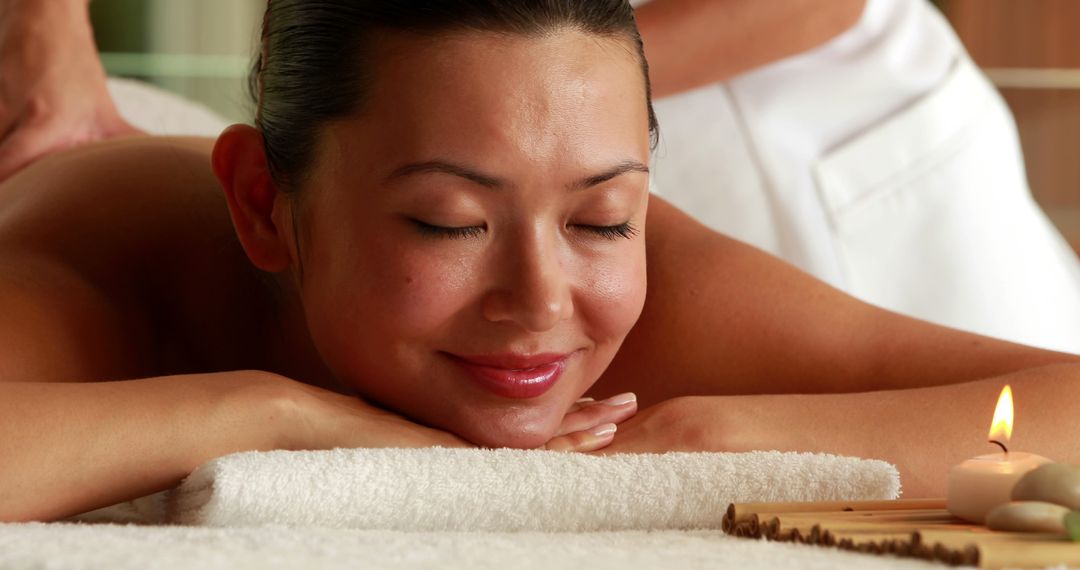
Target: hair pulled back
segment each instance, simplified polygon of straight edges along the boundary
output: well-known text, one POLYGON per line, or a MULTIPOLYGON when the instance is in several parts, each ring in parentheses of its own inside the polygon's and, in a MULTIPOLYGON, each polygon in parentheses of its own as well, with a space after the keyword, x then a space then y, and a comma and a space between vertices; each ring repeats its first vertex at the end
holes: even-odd
POLYGON ((621 37, 635 46, 642 68, 652 141, 656 142, 657 124, 652 106, 647 64, 632 9, 626 0, 270 0, 264 17, 261 48, 248 83, 256 106, 255 126, 261 131, 271 175, 282 191, 291 192, 303 186, 322 126, 358 111, 370 89, 373 35, 382 32, 404 32, 428 35, 461 31, 493 32, 533 37, 567 28, 602 36, 621 37))

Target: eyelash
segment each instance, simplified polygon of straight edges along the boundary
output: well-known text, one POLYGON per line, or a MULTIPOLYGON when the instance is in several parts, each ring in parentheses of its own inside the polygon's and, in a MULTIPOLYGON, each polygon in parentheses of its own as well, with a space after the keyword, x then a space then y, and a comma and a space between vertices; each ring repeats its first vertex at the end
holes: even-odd
MULTIPOLYGON (((462 239, 478 237, 486 231, 486 226, 452 227, 437 226, 413 219, 413 223, 421 233, 428 236, 452 239, 462 239)), ((638 230, 630 221, 622 224, 611 226, 578 225, 574 227, 595 233, 600 237, 613 241, 620 238, 631 239, 638 235, 638 230)))
POLYGON ((613 226, 578 226, 596 233, 606 239, 614 241, 620 238, 631 239, 638 235, 638 229, 629 222, 613 226))
POLYGON ((454 227, 454 228, 431 225, 413 218, 412 222, 423 235, 434 237, 440 237, 452 239, 463 239, 467 238, 478 237, 486 231, 486 226, 454 227))

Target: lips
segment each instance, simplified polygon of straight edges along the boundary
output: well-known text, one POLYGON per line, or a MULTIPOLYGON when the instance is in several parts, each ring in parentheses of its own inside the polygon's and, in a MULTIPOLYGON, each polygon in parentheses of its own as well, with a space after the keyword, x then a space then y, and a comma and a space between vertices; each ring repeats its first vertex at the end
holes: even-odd
POLYGON ((541 396, 553 387, 565 369, 570 354, 558 354, 554 353, 533 355, 505 354, 475 355, 459 355, 444 353, 480 386, 498 396, 515 399, 527 399, 541 396))

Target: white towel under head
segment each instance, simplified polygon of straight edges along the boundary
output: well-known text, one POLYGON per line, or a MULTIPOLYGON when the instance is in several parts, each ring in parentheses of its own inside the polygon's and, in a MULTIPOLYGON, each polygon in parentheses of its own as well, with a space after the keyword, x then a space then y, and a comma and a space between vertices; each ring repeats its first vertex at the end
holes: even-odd
POLYGON ((578 531, 717 528, 730 502, 895 499, 901 488, 896 468, 886 462, 819 454, 778 452, 628 454, 605 456, 542 451, 427 448, 423 449, 345 449, 295 452, 283 451, 237 453, 208 462, 189 476, 169 497, 169 520, 181 524, 227 527, 277 525, 418 531, 578 531))

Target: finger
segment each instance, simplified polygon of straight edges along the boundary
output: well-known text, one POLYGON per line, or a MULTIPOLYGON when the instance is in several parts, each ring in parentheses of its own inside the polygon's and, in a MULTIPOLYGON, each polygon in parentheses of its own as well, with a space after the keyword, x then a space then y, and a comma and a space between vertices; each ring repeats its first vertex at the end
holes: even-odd
POLYGON ((636 396, 632 393, 618 395, 603 401, 582 407, 567 414, 554 435, 560 436, 589 429, 598 425, 608 423, 618 423, 627 419, 635 414, 637 410, 636 396))
POLYGON ((604 423, 618 423, 630 417, 637 412, 636 395, 632 393, 625 393, 611 397, 599 402, 589 399, 578 400, 568 413, 564 417, 563 421, 556 431, 557 436, 586 430, 604 423))
POLYGON ((617 426, 612 423, 597 426, 589 430, 576 432, 556 437, 551 440, 540 449, 569 452, 585 452, 598 450, 610 444, 617 430, 617 426))
POLYGON ((18 126, 0 145, 0 181, 5 180, 32 162, 61 146, 56 139, 57 131, 54 127, 39 124, 18 126))
POLYGON ((573 403, 569 409, 568 408, 567 414, 575 412, 587 407, 597 404, 596 403, 595 399, 587 397, 583 397, 573 403))

